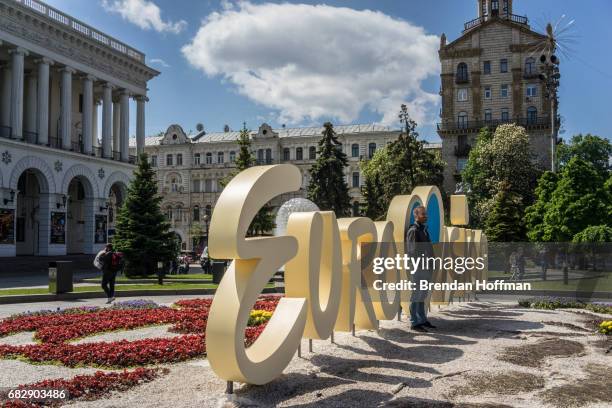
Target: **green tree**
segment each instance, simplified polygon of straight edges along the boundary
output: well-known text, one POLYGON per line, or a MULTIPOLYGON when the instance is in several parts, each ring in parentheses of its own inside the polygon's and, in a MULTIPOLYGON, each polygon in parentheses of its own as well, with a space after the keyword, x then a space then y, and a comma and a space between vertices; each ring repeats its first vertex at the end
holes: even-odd
POLYGON ((543 240, 553 242, 566 242, 572 240, 575 235, 589 226, 603 225, 610 221, 607 217, 608 197, 604 189, 604 178, 594 164, 588 162, 577 156, 571 159, 562 171, 556 187, 550 198, 550 204, 544 216, 544 233, 543 240))
POLYGON ((140 276, 155 273, 158 261, 166 263, 178 256, 178 243, 173 232, 169 231, 170 226, 160 208, 161 197, 158 193, 155 175, 148 161, 147 155, 143 153, 139 158, 138 167, 135 172, 135 177, 129 186, 127 196, 117 215, 116 230, 113 240, 114 247, 125 254, 126 266, 126 275, 133 276, 140 276))
POLYGON ((551 198, 551 203, 545 218, 545 222, 548 226, 546 238, 552 241, 567 241, 572 239, 574 235, 591 225, 596 225, 600 224, 602 213, 605 209, 605 203, 602 199, 602 181, 597 171, 593 165, 575 156, 571 160, 563 171, 557 187, 551 198))
POLYGON ((612 227, 605 225, 597 225, 588 227, 578 233, 573 237, 572 242, 577 243, 607 243, 612 242, 612 227))
POLYGON ((322 137, 318 143, 318 156, 316 161, 312 166, 310 170, 310 179, 307 196, 311 200, 322 210, 327 211, 334 211, 337 217, 346 216, 350 214, 351 205, 348 191, 349 189, 345 178, 344 171, 348 164, 347 156, 341 149, 341 145, 331 123, 325 122, 322 137))
POLYGON ((462 174, 463 181, 469 185, 471 191, 469 195, 472 225, 479 227, 485 226, 493 205, 493 200, 503 184, 516 200, 521 216, 526 208, 535 200, 534 192, 541 170, 535 163, 529 144, 529 138, 524 128, 514 124, 506 124, 497 127, 493 134, 486 128, 480 132, 475 146, 470 153, 466 167, 462 174))
MULTIPOLYGON (((235 175, 251 167, 255 164, 255 160, 251 152, 251 147, 250 132, 246 127, 245 123, 237 141, 239 147, 239 151, 235 161, 236 167, 235 171, 225 178, 221 180, 222 187, 225 187, 235 175)), ((267 203, 257 213, 250 225, 247 231, 247 236, 255 236, 267 234, 275 227, 274 218, 271 206, 267 203)))
POLYGON ((414 188, 420 185, 435 185, 442 188, 444 163, 438 155, 424 148, 425 142, 418 139, 419 135, 416 129, 417 123, 409 117, 406 105, 402 105, 400 110, 399 117, 403 130, 398 139, 383 148, 376 151, 372 159, 361 164, 362 172, 365 178, 364 193, 364 213, 375 220, 383 218, 391 200, 397 195, 410 194, 414 188))
POLYGON ((535 242, 545 242, 544 237, 548 235, 545 233, 546 225, 544 222, 544 217, 550 205, 553 193, 557 186, 558 178, 558 174, 547 171, 542 175, 538 181, 538 185, 535 191, 536 201, 525 210, 525 222, 527 230, 527 236, 530 241, 535 242))
POLYGON ((612 155, 612 145, 608 139, 589 134, 584 135, 579 134, 572 137, 570 144, 562 144, 557 147, 557 158, 560 171, 566 166, 573 157, 578 157, 585 161, 593 164, 598 171, 605 175, 612 169, 610 165, 609 159, 612 155))
POLYGON ((520 197, 515 193, 511 191, 508 183, 502 183, 498 192, 493 199, 491 210, 485 224, 485 230, 488 240, 492 242, 519 242, 524 240, 525 234, 523 224, 522 213, 520 209, 520 197))

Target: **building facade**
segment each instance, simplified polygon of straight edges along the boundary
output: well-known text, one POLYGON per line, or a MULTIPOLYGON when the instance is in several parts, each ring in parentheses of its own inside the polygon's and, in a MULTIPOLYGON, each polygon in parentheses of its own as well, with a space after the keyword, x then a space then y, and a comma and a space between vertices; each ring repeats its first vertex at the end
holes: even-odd
POLYGON ((63 255, 69 253, 95 253, 102 247, 113 227, 109 214, 125 194, 125 189, 133 174, 135 158, 129 152, 129 112, 131 103, 136 105, 136 130, 138 150, 143 151, 147 82, 159 73, 146 66, 144 54, 61 11, 35 0, 0 0, 0 256, 31 255, 63 255))
POLYGON ((441 121, 438 125, 438 133, 442 141, 442 158, 447 164, 445 171, 445 189, 449 192, 455 191, 455 184, 461 181, 461 172, 466 164, 469 152, 480 129, 486 126, 492 129, 502 123, 515 123, 525 127, 529 135, 531 147, 541 165, 548 168, 550 164, 551 103, 539 78, 540 70, 540 55, 547 37, 532 30, 526 17, 513 14, 513 0, 478 0, 478 18, 465 23, 462 35, 457 39, 447 44, 446 36, 442 34, 439 55, 441 63, 441 94, 442 98, 441 121))
MULTIPOLYGON (((187 136, 180 125, 171 125, 162 137, 146 137, 145 149, 157 174, 159 190, 163 197, 162 208, 171 223, 172 229, 180 237, 183 249, 194 249, 194 240, 200 233, 206 238, 211 214, 222 189, 220 182, 235 170, 235 162, 239 149, 237 142, 240 132, 232 131, 213 133, 202 132, 192 137, 187 136)), ((263 123, 257 130, 250 133, 252 153, 258 165, 282 163, 290 163, 299 167, 303 176, 303 183, 299 191, 277 197, 271 204, 276 209, 286 201, 295 197, 305 197, 309 179, 309 170, 317 156, 317 145, 322 135, 323 127, 291 128, 274 129, 263 123)), ((348 155, 349 165, 345 172, 354 213, 358 212, 361 196, 361 187, 364 181, 360 169, 360 161, 370 159, 376 150, 397 139, 400 131, 383 126, 369 125, 334 126, 344 152, 348 155)), ((427 148, 440 149, 438 144, 428 144, 427 148)))

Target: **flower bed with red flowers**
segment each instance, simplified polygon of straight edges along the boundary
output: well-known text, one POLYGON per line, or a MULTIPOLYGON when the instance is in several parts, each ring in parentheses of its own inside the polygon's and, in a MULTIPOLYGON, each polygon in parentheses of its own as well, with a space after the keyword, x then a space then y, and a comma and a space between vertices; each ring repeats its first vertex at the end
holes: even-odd
MULTIPOLYGON (((210 299, 191 299, 177 301, 172 309, 162 306, 132 307, 121 306, 103 309, 73 309, 61 311, 19 315, 0 321, 0 337, 24 331, 34 331, 39 344, 18 346, 8 345, 0 345, 0 358, 24 358, 36 363, 60 363, 70 367, 81 366, 95 366, 120 368, 182 361, 206 355, 205 332, 209 309, 212 302, 210 299), (171 324, 170 331, 183 334, 173 338, 157 338, 141 340, 71 344, 69 341, 95 334, 118 330, 128 330, 147 326, 171 324)), ((261 296, 253 308, 256 310, 274 311, 280 298, 276 296, 261 296)), ((248 327, 245 333, 245 345, 250 346, 262 332, 266 323, 262 323, 256 326, 248 327)))
POLYGON ((5 395, 0 396, 4 401, 2 405, 3 408, 16 408, 46 406, 58 406, 65 402, 72 400, 94 400, 108 394, 112 391, 125 391, 140 384, 152 381, 161 375, 166 374, 169 370, 163 369, 138 368, 132 371, 114 372, 107 373, 99 371, 92 375, 80 375, 68 380, 64 379, 55 379, 45 380, 35 383, 25 385, 21 385, 16 388, 28 390, 47 390, 54 389, 67 391, 67 399, 61 400, 48 400, 44 401, 28 402, 24 400, 7 399, 5 395))

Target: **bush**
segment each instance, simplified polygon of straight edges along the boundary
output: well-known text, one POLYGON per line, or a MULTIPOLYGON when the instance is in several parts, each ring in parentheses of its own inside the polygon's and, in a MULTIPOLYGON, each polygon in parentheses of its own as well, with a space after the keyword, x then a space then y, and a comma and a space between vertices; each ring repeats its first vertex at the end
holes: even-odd
POLYGON ((606 321, 602 321, 599 325, 599 332, 603 334, 608 335, 612 334, 612 320, 608 320, 606 321))
POLYGON ((562 308, 566 308, 585 309, 597 313, 608 314, 612 314, 612 304, 600 303, 586 303, 575 299, 569 298, 538 297, 536 298, 523 298, 518 300, 518 305, 522 307, 528 307, 536 309, 543 309, 552 310, 562 308))

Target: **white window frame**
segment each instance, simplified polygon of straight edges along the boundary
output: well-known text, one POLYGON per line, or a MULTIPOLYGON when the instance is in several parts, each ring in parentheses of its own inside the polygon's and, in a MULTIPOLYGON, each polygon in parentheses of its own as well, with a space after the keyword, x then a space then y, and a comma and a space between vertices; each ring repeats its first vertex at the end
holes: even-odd
POLYGON ((489 86, 488 86, 484 88, 484 99, 490 100, 491 98, 492 100, 492 88, 489 86))
POLYGON ((457 91, 457 101, 462 102, 468 101, 469 96, 468 95, 468 89, 466 88, 458 88, 457 91))
POLYGON ((526 87, 526 96, 529 97, 537 97, 537 92, 538 88, 537 84, 528 84, 526 87))
POLYGON ((500 97, 503 98, 508 98, 509 96, 509 87, 507 84, 503 84, 500 88, 500 97))

